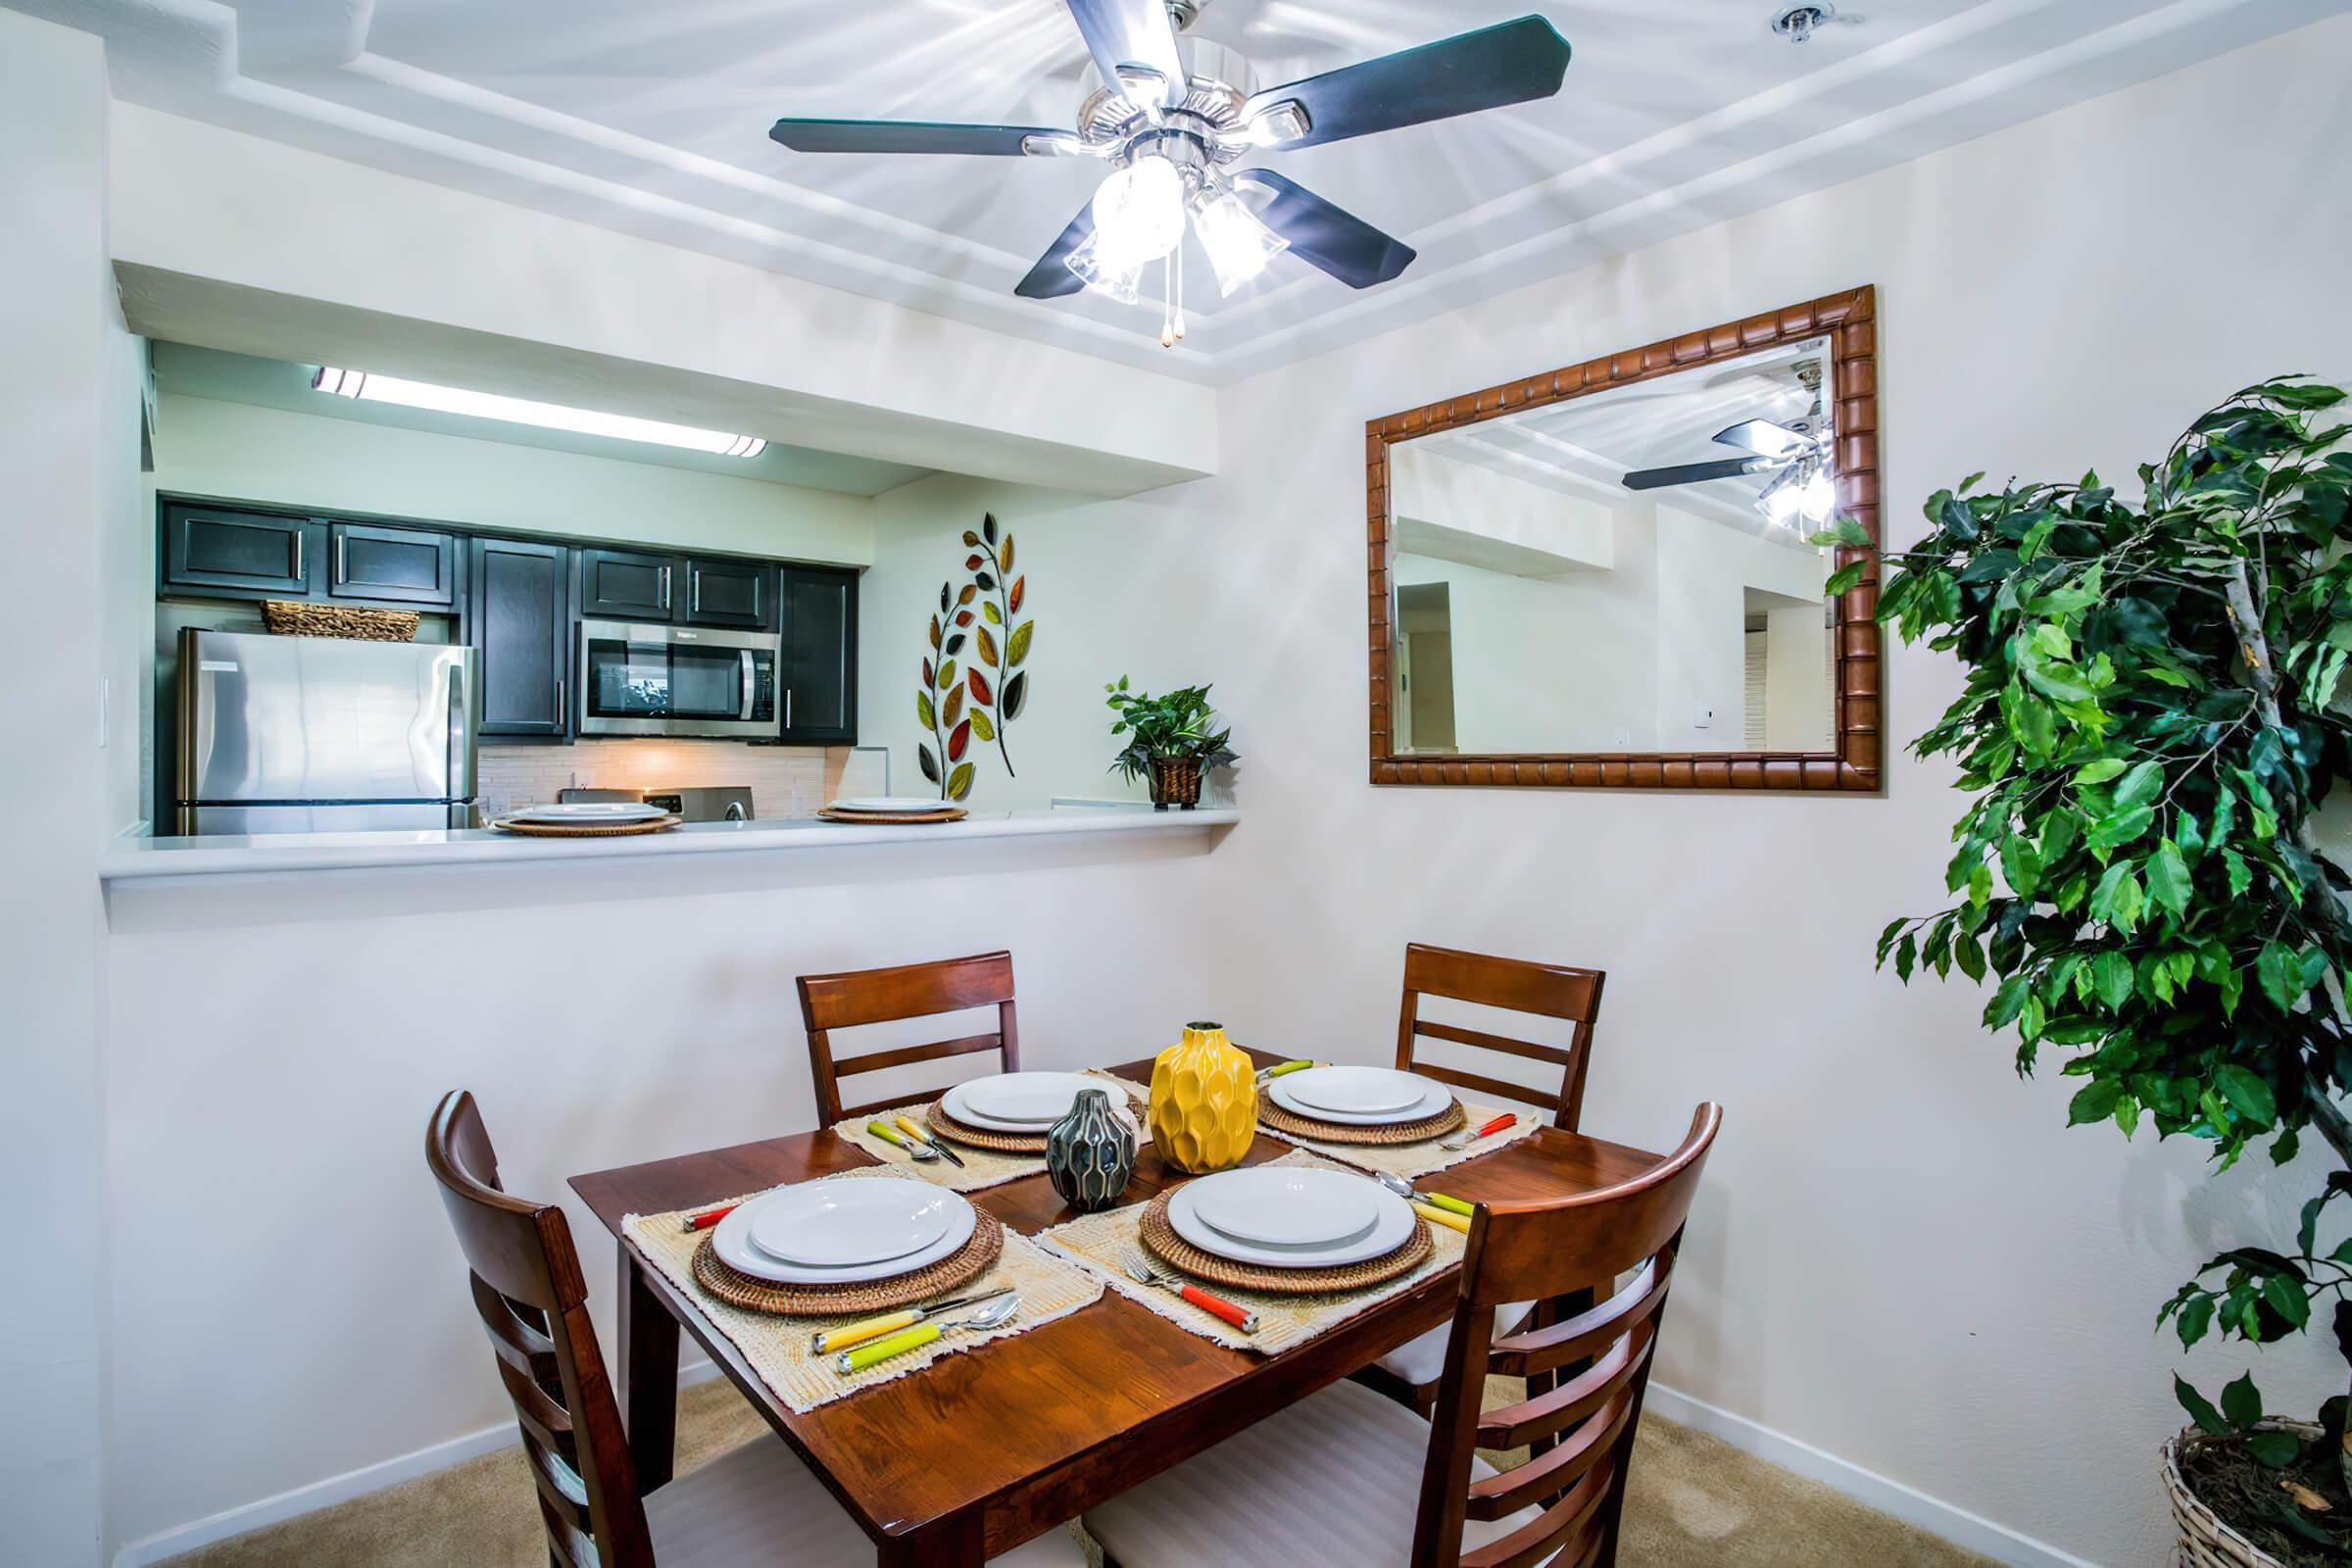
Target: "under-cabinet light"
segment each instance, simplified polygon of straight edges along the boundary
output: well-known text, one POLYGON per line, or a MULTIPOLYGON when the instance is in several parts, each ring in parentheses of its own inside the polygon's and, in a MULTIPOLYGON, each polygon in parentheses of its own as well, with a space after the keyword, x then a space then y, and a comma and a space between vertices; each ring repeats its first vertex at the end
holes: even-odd
POLYGON ((713 431, 623 416, 447 387, 334 368, 320 368, 312 383, 314 390, 351 398, 599 436, 682 448, 725 457, 750 458, 759 455, 767 444, 763 438, 713 431))

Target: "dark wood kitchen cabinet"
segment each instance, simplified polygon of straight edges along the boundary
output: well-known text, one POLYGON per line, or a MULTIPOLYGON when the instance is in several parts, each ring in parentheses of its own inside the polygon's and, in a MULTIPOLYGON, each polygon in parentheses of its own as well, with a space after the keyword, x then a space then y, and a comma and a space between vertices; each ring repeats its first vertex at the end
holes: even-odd
POLYGON ((779 740, 791 744, 856 744, 857 738, 858 578, 854 570, 786 564, 779 569, 782 649, 778 684, 783 694, 784 721, 779 740))
POLYGON ((687 593, 680 618, 689 624, 765 630, 775 627, 775 567, 759 562, 693 558, 685 563, 687 593))
POLYGON ((568 602, 568 548, 557 543, 477 538, 471 541, 471 613, 468 641, 478 652, 481 685, 480 736, 564 737, 569 733, 571 617, 568 602))
POLYGON ((686 564, 679 557, 601 548, 580 549, 580 613, 585 617, 639 622, 667 622, 675 618, 676 592, 686 564))
POLYGON ((297 599, 307 598, 316 564, 309 519, 175 503, 165 507, 163 532, 163 583, 168 590, 193 591, 232 590, 297 599))
POLYGON ((329 597, 388 602, 448 611, 456 606, 459 541, 451 534, 426 530, 332 520, 327 525, 329 557, 326 591, 329 597))

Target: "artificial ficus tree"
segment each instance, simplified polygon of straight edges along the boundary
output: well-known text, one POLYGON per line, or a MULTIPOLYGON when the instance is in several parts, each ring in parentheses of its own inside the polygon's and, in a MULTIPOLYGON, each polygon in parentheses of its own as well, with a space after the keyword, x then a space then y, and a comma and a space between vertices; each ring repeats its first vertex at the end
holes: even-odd
MULTIPOLYGON (((1979 493, 1980 475, 1928 501, 1929 534, 1913 549, 1889 556, 1877 614, 1908 640, 1955 654, 1968 669, 1963 693, 1913 750, 1955 759, 1973 802, 1954 827, 1945 909, 1889 923, 1877 950, 1906 982, 1920 966, 1994 984, 1984 1025, 2018 1032, 2018 1071, 2032 1073, 2045 1047, 2067 1053, 2063 1074, 2080 1079, 2069 1120, 2210 1140, 2219 1169, 2261 1141, 2282 1166, 2312 1130, 2352 1166, 2352 1128, 2335 1100, 2352 1081, 2352 1028, 2341 982, 2352 954, 2343 872, 2315 850, 2311 816, 2352 765, 2352 718, 2335 705, 2352 653, 2352 554, 2343 550, 2352 464, 2325 414, 2344 392, 2294 376, 2247 388, 2197 420, 2158 463, 2141 467, 2137 502, 2086 474, 2080 484, 2018 483, 1979 493)), ((2214 1258, 2160 1308, 2185 1348, 2214 1332, 2264 1345, 2307 1328, 2324 1307, 2339 1348, 2352 1357, 2352 1243, 2321 1250, 2322 1213, 2352 1178, 2338 1170, 2308 1200, 2292 1245, 2235 1247, 2214 1258)), ((2301 1457, 2294 1437, 2254 1432, 2262 1401, 2249 1376, 2230 1385, 2219 1409, 2178 1377, 2180 1401, 2206 1430, 2243 1438, 2260 1461, 2284 1467, 2301 1457)), ((1867 534, 1845 521, 1819 541, 1867 546, 1867 534)), ((2344 1398, 2322 1412, 2330 1443, 2341 1445, 2344 1398)))

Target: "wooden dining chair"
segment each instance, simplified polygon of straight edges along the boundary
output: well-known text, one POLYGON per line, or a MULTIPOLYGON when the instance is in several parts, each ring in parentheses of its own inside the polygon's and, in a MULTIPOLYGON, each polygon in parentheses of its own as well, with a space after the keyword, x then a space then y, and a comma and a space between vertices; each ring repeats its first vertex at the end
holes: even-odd
POLYGON ((839 1078, 980 1052, 1001 1051, 1003 1071, 1019 1070, 1012 964, 1008 951, 959 958, 873 969, 799 977, 798 985, 821 1126, 907 1102, 906 1093, 848 1108, 842 1104, 839 1078), (996 1006, 998 1027, 992 1032, 926 1044, 878 1051, 844 1059, 834 1056, 832 1031, 991 1005, 996 1006))
POLYGON ((1542 963, 1413 944, 1407 947, 1398 1029, 1396 1066, 1474 1092, 1546 1109, 1553 1125, 1570 1132, 1578 1129, 1593 1027, 1605 978, 1604 971, 1542 963), (1451 999, 1494 1008, 1569 1021, 1573 1026, 1568 1046, 1547 1045, 1421 1018, 1420 1004, 1424 996, 1451 999), (1559 1066, 1557 1090, 1538 1088, 1417 1058, 1419 1039, 1440 1040, 1559 1066))
POLYGON ((1435 1417, 1427 1421, 1355 1383, 1338 1382, 1088 1513, 1084 1523, 1118 1568, 1284 1568, 1298 1562, 1348 1563, 1358 1568, 1606 1568, 1614 1563, 1630 1455, 1681 1237, 1722 1111, 1704 1102, 1677 1152, 1631 1182, 1562 1200, 1484 1204, 1472 1221, 1435 1417), (1513 1298, 1570 1301, 1590 1292, 1598 1302, 1547 1326, 1496 1337, 1495 1308, 1513 1298), (1481 1410, 1489 1373, 1527 1379, 1526 1396, 1494 1410, 1481 1410), (1529 1458, 1497 1472, 1475 1450, 1528 1446, 1529 1458))
MULTIPOLYGON (((726 1568, 790 1561, 794 1568, 864 1568, 876 1560, 875 1544, 779 1438, 757 1437, 648 1494, 640 1494, 619 1410, 588 1313, 587 1293, 566 1217, 561 1208, 513 1198, 501 1187, 496 1155, 471 1095, 460 1090, 443 1098, 427 1129, 425 1152, 467 1265, 473 1302, 489 1335, 499 1375, 513 1402, 536 1490, 553 1568, 726 1568)), ((1085 1555, 1068 1534, 1054 1530, 994 1560, 1010 1568, 1081 1568, 1085 1555)))
MULTIPOLYGON (((1605 977, 1604 971, 1540 963, 1414 944, 1407 947, 1398 1028, 1396 1066, 1462 1088, 1547 1109, 1553 1126, 1578 1131, 1593 1028, 1605 977), (1542 1044, 1421 1018, 1419 1006, 1424 996, 1445 998, 1521 1013, 1570 1021, 1573 1026, 1567 1047, 1542 1044), (1441 1040, 1555 1065, 1561 1070, 1556 1090, 1535 1088, 1417 1059, 1419 1039, 1441 1040)), ((1385 1355, 1358 1376, 1370 1386, 1426 1414, 1436 1398, 1446 1340, 1442 1328, 1422 1335, 1385 1355)), ((1500 1319, 1503 1330, 1515 1327, 1527 1316, 1530 1302, 1506 1305, 1500 1319)))

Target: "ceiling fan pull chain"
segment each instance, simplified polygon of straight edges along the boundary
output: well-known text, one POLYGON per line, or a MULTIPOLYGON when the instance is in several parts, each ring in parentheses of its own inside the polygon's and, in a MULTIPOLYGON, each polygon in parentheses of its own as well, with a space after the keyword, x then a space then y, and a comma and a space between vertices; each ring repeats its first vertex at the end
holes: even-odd
POLYGON ((1184 247, 1181 240, 1171 253, 1175 283, 1173 303, 1173 336, 1180 342, 1186 334, 1186 323, 1184 312, 1184 247))
POLYGON ((1175 341, 1175 303, 1174 262, 1172 253, 1163 259, 1163 322, 1160 340, 1163 348, 1172 348, 1175 341))

